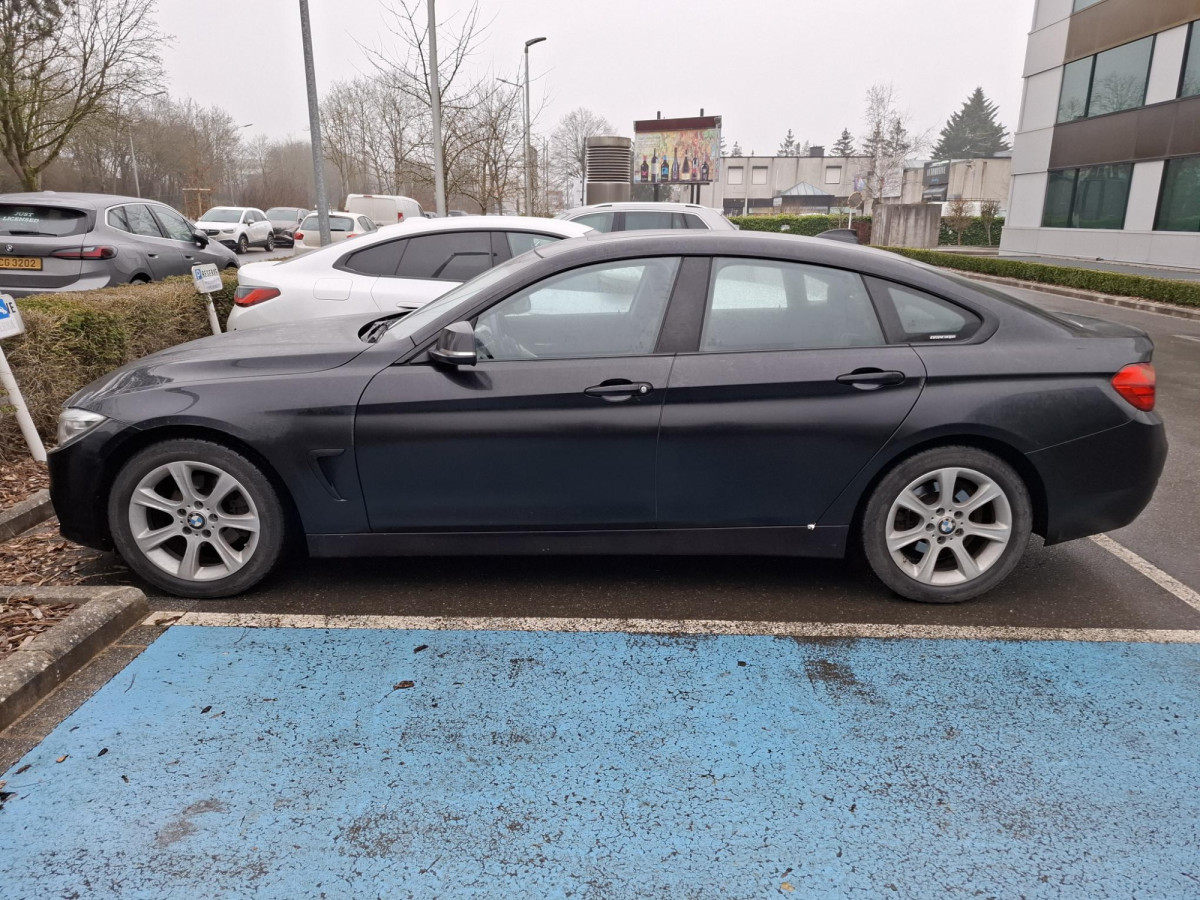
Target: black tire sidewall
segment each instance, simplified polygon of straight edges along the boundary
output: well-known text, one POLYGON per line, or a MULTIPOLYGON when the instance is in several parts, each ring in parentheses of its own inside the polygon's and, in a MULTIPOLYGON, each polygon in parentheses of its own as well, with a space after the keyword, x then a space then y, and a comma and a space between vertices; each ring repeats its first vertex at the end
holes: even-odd
POLYGON ((1018 563, 1026 547, 1032 527, 1032 506, 1028 489, 1019 474, 1007 463, 993 454, 975 447, 950 446, 936 448, 919 453, 897 463, 878 484, 872 493, 864 511, 861 534, 863 550, 876 577, 897 594, 907 599, 930 603, 958 603, 981 595, 994 588, 1008 576, 1018 563), (977 578, 962 585, 940 586, 922 584, 899 569, 888 551, 885 537, 890 507, 900 491, 921 475, 950 465, 975 470, 993 479, 1005 491, 1012 513, 1012 533, 1008 544, 999 560, 977 578))
POLYGON ((237 451, 213 442, 195 439, 165 441, 138 452, 123 465, 113 482, 108 504, 109 525, 116 550, 138 576, 169 593, 188 598, 210 599, 243 593, 268 576, 280 559, 286 542, 287 517, 274 486, 257 466, 237 451), (166 463, 185 460, 208 463, 226 471, 238 480, 251 495, 260 517, 259 543, 250 562, 232 575, 212 581, 192 582, 172 576, 144 557, 133 540, 128 518, 128 504, 137 483, 150 471, 166 463))
POLYGON ((249 248, 249 243, 245 235, 241 235, 236 243, 236 247, 235 252, 239 253, 239 254, 247 252, 249 248))

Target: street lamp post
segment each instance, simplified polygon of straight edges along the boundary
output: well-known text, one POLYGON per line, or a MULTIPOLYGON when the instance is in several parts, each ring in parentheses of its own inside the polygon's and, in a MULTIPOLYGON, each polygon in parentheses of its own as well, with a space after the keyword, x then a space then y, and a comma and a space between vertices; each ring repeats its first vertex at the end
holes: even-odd
POLYGON ((299 0, 302 46, 304 59, 310 128, 311 145, 314 173, 314 180, 321 246, 328 246, 332 241, 325 181, 323 147, 312 43, 308 0, 299 0))
POLYGON ((435 0, 428 0, 428 19, 430 70, 430 81, 429 86, 431 98, 432 138, 434 155, 435 197, 436 211, 439 217, 446 217, 445 179, 442 137, 440 81, 438 63, 436 35, 435 0))
POLYGON ((524 184, 525 215, 530 215, 532 211, 532 175, 530 159, 531 141, 530 131, 531 125, 529 54, 530 46, 545 41, 546 37, 536 37, 525 41, 524 48, 525 92, 524 141, 524 171, 525 175, 524 184))

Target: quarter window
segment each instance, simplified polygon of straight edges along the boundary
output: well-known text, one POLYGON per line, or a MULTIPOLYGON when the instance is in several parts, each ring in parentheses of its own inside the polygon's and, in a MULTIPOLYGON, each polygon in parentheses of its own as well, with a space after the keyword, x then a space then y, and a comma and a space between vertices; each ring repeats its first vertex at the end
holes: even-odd
POLYGON ((876 285, 880 286, 894 310, 905 341, 936 343, 940 341, 956 340, 968 337, 980 327, 981 319, 973 313, 941 299, 915 289, 885 282, 875 281, 876 285))
POLYGON ((613 213, 600 213, 581 216, 571 221, 593 229, 598 232, 607 233, 612 231, 613 219, 613 213))
POLYGON ((131 232, 132 230, 124 211, 124 207, 116 207, 109 210, 107 214, 107 222, 112 227, 127 232, 131 232))
POLYGON ((647 355, 653 352, 679 265, 679 258, 654 258, 597 264, 557 275, 502 301, 478 318, 475 338, 481 359, 509 360, 647 355))
POLYGON ((1072 62, 1064 67, 1057 122, 1061 123, 1137 107, 1144 104, 1155 37, 1151 36, 1105 51, 1094 56, 1072 62))
MULTIPOLYGON (((408 241, 396 240, 378 243, 351 254, 343 264, 346 269, 360 274, 389 277, 395 276, 408 241)), ((338 216, 348 226, 342 230, 348 230, 352 220, 338 216)))
POLYGON ((1159 207, 1155 225, 1155 230, 1174 231, 1200 231, 1200 157, 1171 159, 1166 162, 1159 207))
POLYGON ((1133 168, 1132 163, 1063 170, 1049 173, 1042 227, 1106 229, 1123 229, 1133 168))
POLYGON ((560 238, 556 236, 521 232, 506 232, 501 234, 506 238, 511 256, 516 256, 544 245, 557 242, 560 238))
POLYGON ((790 350, 875 346, 887 343, 867 290, 859 275, 841 270, 803 264, 726 258, 714 260, 713 275, 700 345, 701 351, 790 350))

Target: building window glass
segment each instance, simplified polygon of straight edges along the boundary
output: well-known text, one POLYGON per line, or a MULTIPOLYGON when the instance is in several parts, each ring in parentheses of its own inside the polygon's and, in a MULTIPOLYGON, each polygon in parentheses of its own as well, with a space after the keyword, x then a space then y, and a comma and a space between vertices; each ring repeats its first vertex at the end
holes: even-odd
POLYGON ((727 168, 728 176, 728 183, 732 185, 739 185, 743 183, 743 178, 744 168, 741 166, 730 166, 727 168))
POLYGON ((1144 105, 1154 42, 1154 37, 1147 37, 1068 64, 1064 68, 1057 121, 1061 123, 1136 107, 1144 105))
POLYGON ((1043 215, 1043 227, 1098 229, 1123 229, 1133 169, 1133 164, 1118 164, 1065 170, 1049 173, 1049 177, 1043 215))
POLYGON ((1180 97, 1186 97, 1200 95, 1200 28, 1197 27, 1200 22, 1193 22, 1190 27, 1189 36, 1181 84, 1180 97))
POLYGON ((752 184, 761 185, 765 185, 767 182, 767 167, 760 167, 756 166, 752 168, 752 184))
POLYGON ((1185 158, 1168 160, 1166 164, 1158 212, 1155 225, 1155 230, 1176 231, 1200 231, 1200 157, 1185 158))
POLYGON ((1102 0, 1074 0, 1073 12, 1078 12, 1099 2, 1102 0))

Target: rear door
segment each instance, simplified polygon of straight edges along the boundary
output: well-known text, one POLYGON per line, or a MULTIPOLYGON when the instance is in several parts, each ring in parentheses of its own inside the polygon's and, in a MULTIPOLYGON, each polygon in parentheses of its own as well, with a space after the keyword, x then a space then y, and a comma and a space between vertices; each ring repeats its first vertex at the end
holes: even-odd
POLYGON ((32 204, 9 200, 0 200, 0 290, 24 294, 68 288, 78 280, 82 271, 82 260, 54 257, 55 252, 77 253, 83 246, 91 221, 91 212, 52 205, 32 204))
POLYGON ((796 263, 728 258, 714 259, 696 351, 677 356, 664 407, 658 457, 659 521, 662 527, 798 526, 816 523, 831 502, 890 437, 914 405, 924 383, 925 370, 916 352, 908 346, 889 346, 862 278, 853 272, 796 263))

